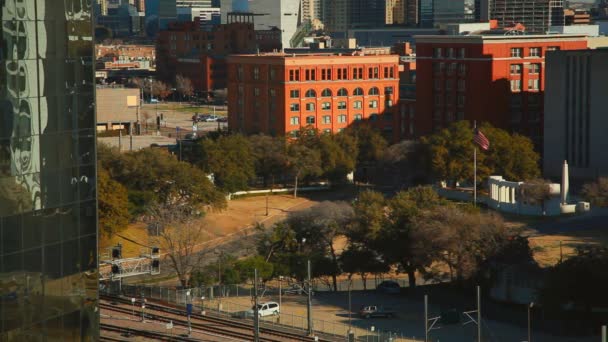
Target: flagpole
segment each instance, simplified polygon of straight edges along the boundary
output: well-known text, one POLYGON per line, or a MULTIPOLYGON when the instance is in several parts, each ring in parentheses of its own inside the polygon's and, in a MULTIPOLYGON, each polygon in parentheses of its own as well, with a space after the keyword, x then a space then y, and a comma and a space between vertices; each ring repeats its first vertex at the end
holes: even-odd
MULTIPOLYGON (((477 186, 476 182, 477 164, 477 149, 474 143, 474 197, 474 206, 476 206, 477 200, 477 186)), ((476 132, 476 119, 474 122, 474 132, 476 132)))

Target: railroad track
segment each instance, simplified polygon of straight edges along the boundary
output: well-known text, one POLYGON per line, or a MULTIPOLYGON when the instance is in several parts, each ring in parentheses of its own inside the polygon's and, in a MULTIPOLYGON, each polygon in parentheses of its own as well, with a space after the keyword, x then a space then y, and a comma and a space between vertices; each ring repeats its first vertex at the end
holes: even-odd
MULTIPOLYGON (((252 324, 232 320, 223 318, 205 315, 192 314, 190 318, 216 324, 219 326, 223 326, 248 332, 246 339, 252 339, 252 332, 253 328, 252 324)), ((263 327, 260 327, 260 340, 264 336, 269 341, 314 341, 314 338, 296 333, 263 327)), ((151 310, 172 314, 184 317, 184 309, 170 306, 156 304, 147 302, 146 307, 151 310)), ((100 299, 123 304, 132 305, 130 299, 119 297, 101 295, 100 299)), ((319 336, 318 341, 323 342, 343 341, 343 338, 333 338, 329 336, 319 336)), ((199 325, 201 330, 205 330, 209 331, 209 325, 201 325, 192 321, 192 326, 199 325)), ((123 312, 131 315, 133 310, 125 308, 121 308, 123 312)), ((164 321, 168 321, 166 317, 159 316, 159 320, 164 321)), ((232 336, 230 337, 243 338, 244 334, 240 336, 232 336)), ((216 334, 223 334, 219 331, 212 331, 216 334)), ((187 321, 182 319, 183 324, 187 325, 187 321)), ((113 306, 109 306, 108 309, 117 308, 113 306)), ((174 323, 182 325, 182 323, 174 321, 174 323)))
MULTIPOLYGON (((100 330, 110 331, 116 333, 125 334, 129 336, 139 336, 148 338, 153 339, 159 341, 179 341, 190 342, 197 341, 199 340, 180 336, 172 336, 156 332, 149 331, 145 330, 141 330, 119 326, 102 323, 100 325, 100 330)), ((106 336, 99 338, 103 341, 123 341, 125 340, 113 337, 106 336)))
MULTIPOLYGON (((199 318, 192 314, 191 327, 194 329, 219 335, 234 338, 245 341, 249 341, 253 340, 253 330, 252 326, 245 325, 245 327, 241 324, 227 320, 220 323, 216 322, 201 323, 196 321, 199 318)), ((166 322, 172 321, 176 325, 187 327, 188 323, 186 319, 181 319, 174 317, 168 317, 162 313, 183 316, 183 311, 176 313, 174 309, 165 310, 165 307, 147 303, 145 308, 150 309, 144 314, 145 318, 152 319, 157 321, 166 322), (151 311, 158 311, 162 314, 155 313, 151 311)), ((260 336, 259 341, 264 342, 306 341, 312 341, 312 339, 304 336, 274 331, 267 329, 260 329, 260 336)), ((100 308, 129 315, 133 315, 132 309, 124 307, 119 307, 108 304, 100 303, 100 308)), ((135 311, 135 316, 139 316, 139 312, 135 311)))

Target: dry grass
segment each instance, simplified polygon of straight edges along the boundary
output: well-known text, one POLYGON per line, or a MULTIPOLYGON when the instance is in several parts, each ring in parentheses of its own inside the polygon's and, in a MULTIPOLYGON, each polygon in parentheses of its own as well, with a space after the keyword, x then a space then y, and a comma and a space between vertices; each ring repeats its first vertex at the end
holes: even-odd
MULTIPOLYGON (((210 212, 199 222, 207 227, 209 235, 202 239, 207 243, 222 243, 251 228, 254 224, 259 223, 270 225, 284 218, 290 211, 308 208, 317 202, 304 198, 294 198, 289 195, 277 195, 268 197, 269 211, 269 216, 266 216, 266 197, 248 197, 230 201, 226 210, 218 212, 210 212)), ((143 247, 126 239, 129 239, 143 245, 149 246, 153 244, 153 238, 149 238, 145 223, 137 223, 131 225, 125 230, 109 239, 105 237, 100 238, 99 247, 102 256, 107 248, 115 245, 120 242, 123 246, 123 257, 134 257, 139 256, 143 247)))
POLYGON ((530 245, 534 252, 534 256, 537 262, 543 267, 552 266, 559 262, 561 258, 566 259, 576 254, 576 246, 596 244, 608 245, 608 231, 604 230, 588 230, 573 232, 568 234, 550 235, 543 235, 535 236, 530 238, 530 245))

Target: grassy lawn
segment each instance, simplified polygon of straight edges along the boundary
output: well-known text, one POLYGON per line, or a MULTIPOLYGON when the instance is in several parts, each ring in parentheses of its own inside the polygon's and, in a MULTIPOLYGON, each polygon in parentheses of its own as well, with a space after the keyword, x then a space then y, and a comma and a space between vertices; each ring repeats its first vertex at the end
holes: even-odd
MULTIPOLYGON (((159 111, 162 110, 166 111, 169 110, 177 112, 186 113, 213 113, 213 106, 207 105, 197 106, 199 105, 191 105, 188 103, 164 102, 166 103, 159 103, 158 106, 159 111)), ((218 109, 219 108, 224 108, 216 106, 215 114, 221 116, 227 115, 227 111, 218 109)), ((145 107, 152 108, 156 108, 156 104, 146 104, 145 107)))

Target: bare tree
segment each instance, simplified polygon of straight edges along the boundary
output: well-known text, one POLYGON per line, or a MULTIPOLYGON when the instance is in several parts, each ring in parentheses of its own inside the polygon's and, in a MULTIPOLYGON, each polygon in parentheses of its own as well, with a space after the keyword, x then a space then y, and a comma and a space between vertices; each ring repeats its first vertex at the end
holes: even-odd
POLYGON ((516 229, 508 228, 500 216, 491 214, 484 214, 452 206, 444 206, 423 212, 423 214, 415 218, 412 227, 412 235, 414 243, 412 247, 432 254, 432 258, 448 266, 450 279, 461 283, 470 278, 478 271, 482 262, 496 253, 510 239, 520 232, 516 229))
POLYGON ((164 204, 156 206, 150 210, 150 214, 148 218, 151 224, 152 233, 157 237, 159 246, 166 254, 165 259, 169 261, 169 265, 177 275, 182 286, 187 287, 193 270, 200 268, 201 261, 206 253, 201 247, 205 236, 209 235, 203 224, 199 221, 199 216, 193 214, 177 206, 164 204))
POLYGON ((582 195, 585 200, 589 201, 595 206, 604 207, 608 207, 608 178, 604 177, 600 177, 596 182, 588 183, 584 185, 582 191, 582 195))
POLYGON ((194 91, 193 85, 191 80, 181 75, 177 75, 175 80, 176 88, 177 92, 181 95, 183 101, 184 97, 190 97, 193 95, 194 91))
POLYGON ((167 98, 172 92, 171 88, 165 83, 161 81, 156 80, 152 82, 152 94, 157 97, 163 99, 167 98))

